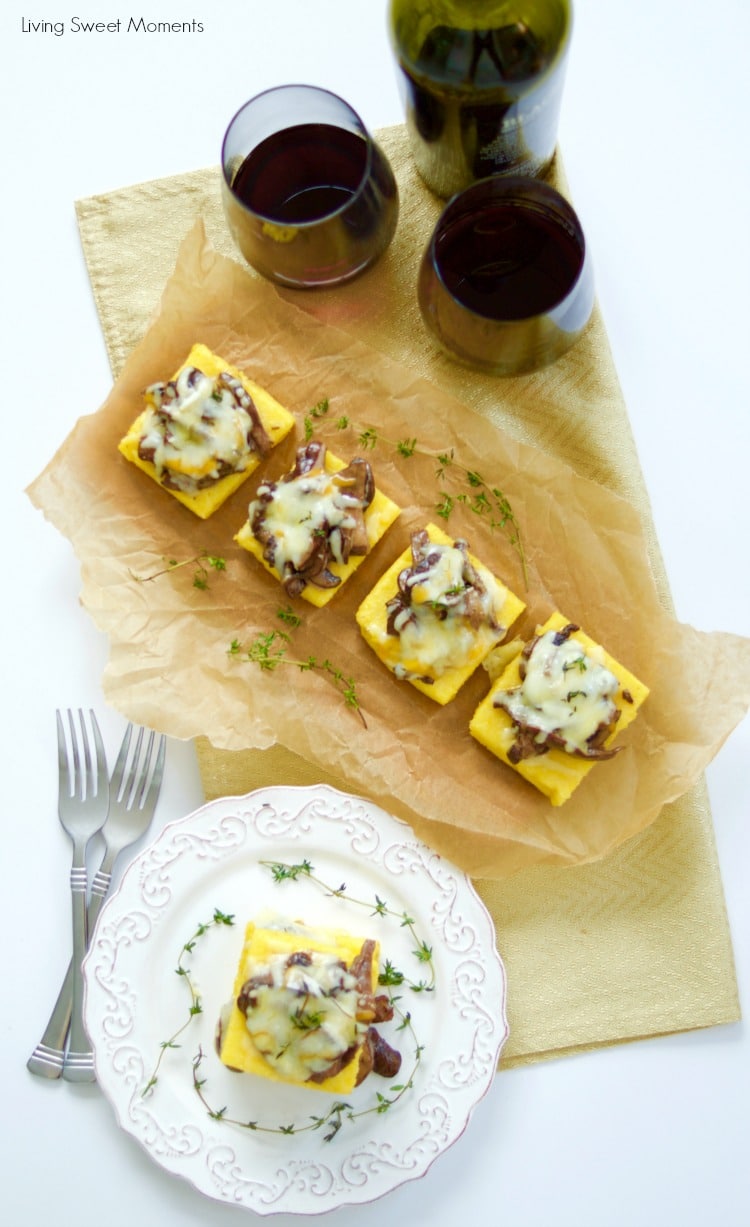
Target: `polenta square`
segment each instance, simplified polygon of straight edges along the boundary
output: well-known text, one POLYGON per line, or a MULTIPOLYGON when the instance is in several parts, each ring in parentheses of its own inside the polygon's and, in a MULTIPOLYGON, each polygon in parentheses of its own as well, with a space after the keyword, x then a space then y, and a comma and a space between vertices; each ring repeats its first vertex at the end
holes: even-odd
POLYGON ((443 706, 453 699, 464 683, 522 613, 526 605, 469 551, 465 540, 455 541, 432 523, 425 528, 413 534, 410 547, 387 570, 357 610, 356 618, 365 641, 399 680, 405 680, 443 706))
POLYGON ((476 710, 470 724, 471 735, 545 795, 555 807, 564 803, 596 764, 612 757, 619 751, 613 744, 617 734, 631 724, 649 693, 648 688, 575 625, 556 611, 507 666, 476 710))
POLYGON ((369 462, 357 457, 347 464, 314 439, 298 450, 294 469, 278 481, 261 482, 248 512, 248 518, 235 537, 236 542, 256 557, 270 573, 278 579, 289 597, 301 596, 317 607, 325 606, 356 569, 400 514, 400 508, 376 487, 369 462))
POLYGON ((373 1005, 379 970, 379 944, 337 929, 309 927, 298 922, 278 921, 271 927, 249 922, 234 981, 232 1001, 220 1020, 218 1049, 221 1061, 235 1071, 339 1094, 349 1093, 365 1073, 362 1063, 365 1041, 374 1013, 373 1005))
POLYGON ((118 446, 122 454, 199 517, 206 520, 247 480, 264 458, 294 428, 294 416, 261 387, 202 344, 194 344, 188 356, 169 381, 153 384, 143 393, 147 405, 118 446))

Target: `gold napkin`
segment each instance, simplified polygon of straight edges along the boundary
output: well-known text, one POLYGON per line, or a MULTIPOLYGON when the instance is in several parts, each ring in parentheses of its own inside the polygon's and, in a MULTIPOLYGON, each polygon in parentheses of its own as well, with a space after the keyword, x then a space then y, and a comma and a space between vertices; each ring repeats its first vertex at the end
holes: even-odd
MULTIPOLYGON (((509 980, 510 1038, 502 1058, 505 1067, 554 1055, 642 1037, 737 1021, 739 1008, 729 932, 705 784, 666 808, 653 826, 599 863, 574 869, 531 869, 501 882, 475 882, 493 917, 509 980)), ((377 350, 414 368, 518 438, 560 457, 584 476, 608 486, 634 503, 647 527, 652 564, 664 605, 670 598, 641 471, 601 316, 597 310, 584 338, 557 364, 533 375, 503 380, 468 372, 437 353, 421 325, 414 292, 417 263, 442 204, 422 184, 410 163, 404 129, 399 126, 377 134, 396 171, 401 197, 400 223, 389 253, 368 276, 368 294, 363 296, 357 283, 331 291, 287 295, 298 307, 351 332, 377 350)), ((76 202, 82 244, 114 374, 145 331, 176 260, 179 245, 198 215, 203 218, 211 244, 222 254, 238 258, 222 215, 218 169, 211 168, 76 202)), ((240 794, 270 783, 301 784, 325 782, 352 792, 352 784, 327 775, 281 745, 265 751, 220 752, 201 739, 197 751, 206 797, 240 794)), ((568 189, 558 163, 551 179, 563 192, 568 189)))

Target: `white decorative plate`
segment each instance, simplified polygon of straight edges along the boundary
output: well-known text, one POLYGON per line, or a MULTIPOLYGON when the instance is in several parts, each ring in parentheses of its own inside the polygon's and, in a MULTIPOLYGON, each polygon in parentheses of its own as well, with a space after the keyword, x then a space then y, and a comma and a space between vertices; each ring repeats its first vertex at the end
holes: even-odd
POLYGON ((204 1195, 260 1213, 322 1213, 340 1206, 367 1203, 420 1176, 463 1133, 475 1106, 490 1087, 507 1033, 504 972, 489 914, 465 875, 417 840, 408 826, 367 801, 323 786, 300 788, 279 786, 216 801, 171 824, 131 863, 119 887, 104 905, 85 965, 85 1022, 94 1047, 97 1078, 120 1123, 164 1169, 193 1183, 204 1195), (402 1053, 402 1069, 395 1082, 372 1075, 349 1096, 337 1130, 319 1125, 336 1100, 329 1094, 229 1072, 214 1053, 214 1025, 232 987, 246 922, 267 909, 314 924, 332 924, 381 941, 381 956, 413 983, 424 983, 434 968, 435 986, 431 992, 398 987, 397 1017, 380 1030, 402 1053), (280 882, 266 863, 294 865, 307 861, 312 871, 280 882), (234 925, 213 924, 184 952, 199 927, 211 921, 216 910, 234 917, 234 925), (415 949, 432 950, 431 965, 415 957, 415 949), (199 997, 199 1011, 191 1013, 191 985, 199 997), (157 1082, 143 1094, 158 1064, 157 1082))

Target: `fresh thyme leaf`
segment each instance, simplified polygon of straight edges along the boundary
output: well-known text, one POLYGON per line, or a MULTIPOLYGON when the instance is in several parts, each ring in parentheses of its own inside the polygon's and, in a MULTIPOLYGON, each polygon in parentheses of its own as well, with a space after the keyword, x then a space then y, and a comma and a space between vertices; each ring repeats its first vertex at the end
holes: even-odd
POLYGON ((260 862, 266 867, 270 868, 275 882, 279 882, 287 880, 296 880, 301 876, 312 876, 312 866, 308 860, 303 860, 302 862, 290 865, 282 863, 278 863, 260 862))
POLYGON ((450 495, 445 494, 438 504, 436 504, 434 510, 437 515, 447 521, 449 518, 455 506, 455 501, 450 495))
POLYGON ((324 1016, 322 1012, 318 1011, 306 1010, 300 1007, 290 1015, 290 1020, 295 1028, 302 1031, 310 1031, 317 1030, 321 1025, 324 1016))
POLYGON ((295 628, 299 627, 302 622, 301 616, 294 611, 291 606, 287 606, 277 611, 277 618, 289 626, 295 628))
POLYGON ((359 443, 366 449, 374 449, 378 441, 378 434, 375 428, 367 428, 359 434, 359 443))
POLYGON ((404 975, 394 967, 390 960, 386 960, 383 969, 379 975, 378 982, 380 986, 394 986, 402 984, 404 980, 404 975))
POLYGON ((399 454, 405 458, 409 458, 414 455, 417 449, 417 443, 416 439, 411 439, 409 440, 401 440, 396 444, 396 448, 399 454))
POLYGON ((329 412, 329 402, 328 398, 323 398, 314 406, 310 410, 304 418, 304 436, 305 442, 309 442, 314 432, 314 420, 324 416, 329 412))

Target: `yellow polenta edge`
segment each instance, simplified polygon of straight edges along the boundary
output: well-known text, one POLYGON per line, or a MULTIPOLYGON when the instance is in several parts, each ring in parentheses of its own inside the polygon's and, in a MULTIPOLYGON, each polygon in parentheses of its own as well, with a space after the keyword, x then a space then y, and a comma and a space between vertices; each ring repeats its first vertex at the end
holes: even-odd
MULTIPOLYGON (((597 763, 571 755, 561 748, 553 747, 545 754, 513 764, 507 756, 515 738, 513 721, 505 709, 493 707, 494 695, 517 686, 521 681, 519 669, 522 648, 519 652, 507 666, 475 711, 469 726, 472 736, 492 753, 546 796, 555 807, 563 804, 597 763)), ((570 637, 579 642, 586 652, 603 653, 602 662, 617 678, 622 690, 628 690, 633 699, 632 703, 622 702, 619 721, 605 743, 610 746, 636 717, 649 692, 648 687, 638 679, 584 632, 579 630, 570 637)), ((535 633, 540 634, 565 627, 571 621, 556 611, 535 633)))
MULTIPOLYGON (((342 581, 338 586, 327 589, 319 588, 312 584, 307 584, 300 594, 302 598, 317 607, 323 607, 333 598, 347 580, 357 569, 401 513, 401 508, 376 488, 372 502, 364 512, 364 518, 369 545, 368 554, 352 556, 346 564, 331 561, 328 569, 342 581)), ((254 556, 277 581, 281 582, 280 572, 263 557, 263 546, 252 534, 249 518, 235 535, 234 541, 254 556)), ((324 464, 327 472, 333 473, 347 467, 347 463, 326 449, 324 464)))
MULTIPOLYGON (((356 611, 356 619, 365 640, 383 663, 390 669, 401 660, 398 637, 387 633, 386 603, 398 592, 397 583, 399 573, 413 562, 409 546, 380 578, 356 611)), ((411 685, 438 703, 444 705, 453 699, 461 687, 473 673, 491 649, 491 645, 477 652, 465 666, 448 670, 431 684, 415 679, 408 679, 411 685)), ((527 606, 515 594, 476 557, 470 552, 470 561, 480 575, 486 577, 490 575, 507 593, 500 612, 500 621, 507 631, 527 606)), ((434 524, 428 524, 426 528, 430 541, 436 544, 452 545, 455 540, 434 524)))
MULTIPOLYGON (((282 1076, 268 1063, 257 1049, 247 1029, 244 1018, 236 1002, 242 986, 252 975, 253 967, 275 953, 291 954, 299 950, 333 954, 348 966, 359 953, 365 940, 342 930, 318 927, 302 934, 259 927, 252 921, 246 925, 243 947, 239 960, 233 988, 233 1009, 222 1034, 220 1060, 230 1068, 275 1081, 336 1094, 346 1094, 355 1087, 360 1066, 360 1052, 336 1075, 319 1083, 301 1082, 282 1076)), ((371 988, 374 993, 378 984, 380 945, 376 941, 373 955, 371 988)))
MULTIPOLYGON (((258 454, 251 456, 247 468, 241 472, 228 475, 193 495, 164 486, 160 480, 156 467, 149 461, 142 460, 138 454, 138 447, 147 410, 143 410, 118 445, 118 449, 124 457, 154 480, 158 485, 201 519, 207 519, 248 479, 263 459, 258 454)), ((261 420, 273 446, 281 442, 293 429, 295 422, 294 416, 268 392, 237 368, 229 364, 201 343, 195 343, 185 360, 171 378, 175 379, 185 367, 194 366, 208 376, 215 376, 225 371, 240 381, 255 403, 261 420)))

